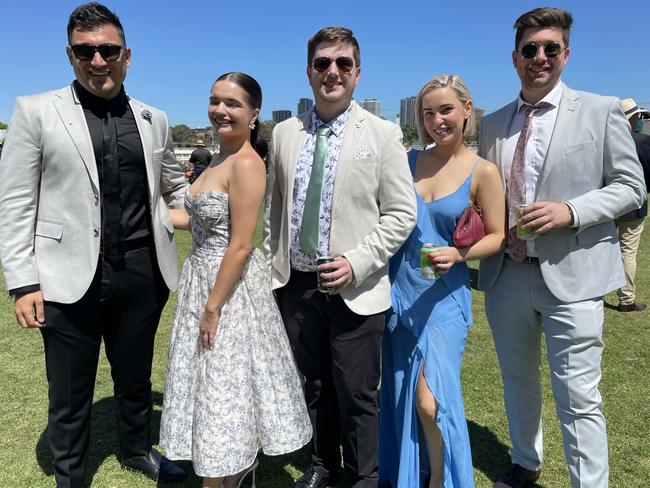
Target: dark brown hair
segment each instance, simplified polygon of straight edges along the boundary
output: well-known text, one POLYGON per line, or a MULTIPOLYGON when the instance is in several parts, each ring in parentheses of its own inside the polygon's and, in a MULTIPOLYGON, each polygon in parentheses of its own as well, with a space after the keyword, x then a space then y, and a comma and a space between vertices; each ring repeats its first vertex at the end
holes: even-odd
POLYGON ((515 50, 518 49, 525 30, 528 28, 541 27, 557 27, 563 29, 563 37, 564 47, 569 47, 570 32, 573 22, 572 16, 570 12, 563 9, 548 7, 544 7, 534 9, 521 15, 515 22, 513 27, 516 29, 515 44, 515 50))
POLYGON ((330 26, 319 30, 308 42, 308 66, 311 66, 316 48, 322 43, 345 43, 351 45, 353 48, 353 55, 356 67, 360 67, 361 63, 360 58, 360 49, 359 44, 352 31, 344 27, 330 26))

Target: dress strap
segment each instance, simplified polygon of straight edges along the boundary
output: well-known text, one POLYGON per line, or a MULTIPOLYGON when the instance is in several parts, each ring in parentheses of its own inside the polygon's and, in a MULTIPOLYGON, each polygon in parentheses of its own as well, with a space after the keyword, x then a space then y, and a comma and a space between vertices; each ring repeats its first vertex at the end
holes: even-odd
POLYGON ((481 158, 479 156, 475 162, 473 166, 472 170, 470 174, 471 177, 473 177, 473 174, 481 158))
POLYGON ((471 195, 471 183, 473 179, 473 175, 478 164, 481 159, 481 157, 477 158, 470 173, 469 177, 468 177, 470 181, 469 194, 469 201, 470 205, 477 205, 475 201, 472 204, 471 195))
POLYGON ((420 151, 415 149, 412 149, 407 153, 409 165, 412 176, 414 179, 415 173, 415 168, 416 164, 417 156, 420 151))

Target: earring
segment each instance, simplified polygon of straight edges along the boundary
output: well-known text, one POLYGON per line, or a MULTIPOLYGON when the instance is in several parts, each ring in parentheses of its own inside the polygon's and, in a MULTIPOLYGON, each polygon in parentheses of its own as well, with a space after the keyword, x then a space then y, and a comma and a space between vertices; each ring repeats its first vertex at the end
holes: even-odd
POLYGON ((249 129, 252 130, 254 129, 255 125, 255 120, 253 120, 249 125, 249 129))

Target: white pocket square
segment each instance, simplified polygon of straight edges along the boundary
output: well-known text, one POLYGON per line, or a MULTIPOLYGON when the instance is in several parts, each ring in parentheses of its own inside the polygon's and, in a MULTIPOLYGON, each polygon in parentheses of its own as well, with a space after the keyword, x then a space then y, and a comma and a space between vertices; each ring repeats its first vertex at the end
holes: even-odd
POLYGON ((355 152, 352 159, 355 160, 366 159, 372 157, 373 155, 369 149, 365 147, 358 147, 355 152))

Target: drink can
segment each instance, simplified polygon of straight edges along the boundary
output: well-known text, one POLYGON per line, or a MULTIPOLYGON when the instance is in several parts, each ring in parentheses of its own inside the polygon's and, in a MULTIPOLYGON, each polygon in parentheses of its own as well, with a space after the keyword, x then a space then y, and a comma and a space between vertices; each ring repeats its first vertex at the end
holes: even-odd
POLYGON ((520 219, 522 215, 523 210, 531 204, 521 204, 516 206, 517 226, 516 230, 516 234, 519 239, 526 240, 533 240, 536 236, 534 231, 530 229, 523 228, 520 223, 520 219))
POLYGON ((436 270, 434 265, 430 261, 428 255, 434 253, 440 252, 440 246, 434 243, 425 243, 422 247, 420 251, 420 272, 422 279, 433 280, 437 279, 439 275, 436 270))
MULTIPOLYGON (((321 277, 321 270, 317 270, 317 287, 320 292, 327 293, 331 293, 335 291, 335 289, 331 287, 324 286, 324 283, 335 281, 333 278, 328 280, 321 277)), ((317 259, 317 265, 319 266, 326 263, 332 262, 336 259, 331 256, 319 256, 317 259)), ((327 270, 324 271, 327 272, 327 270)))

